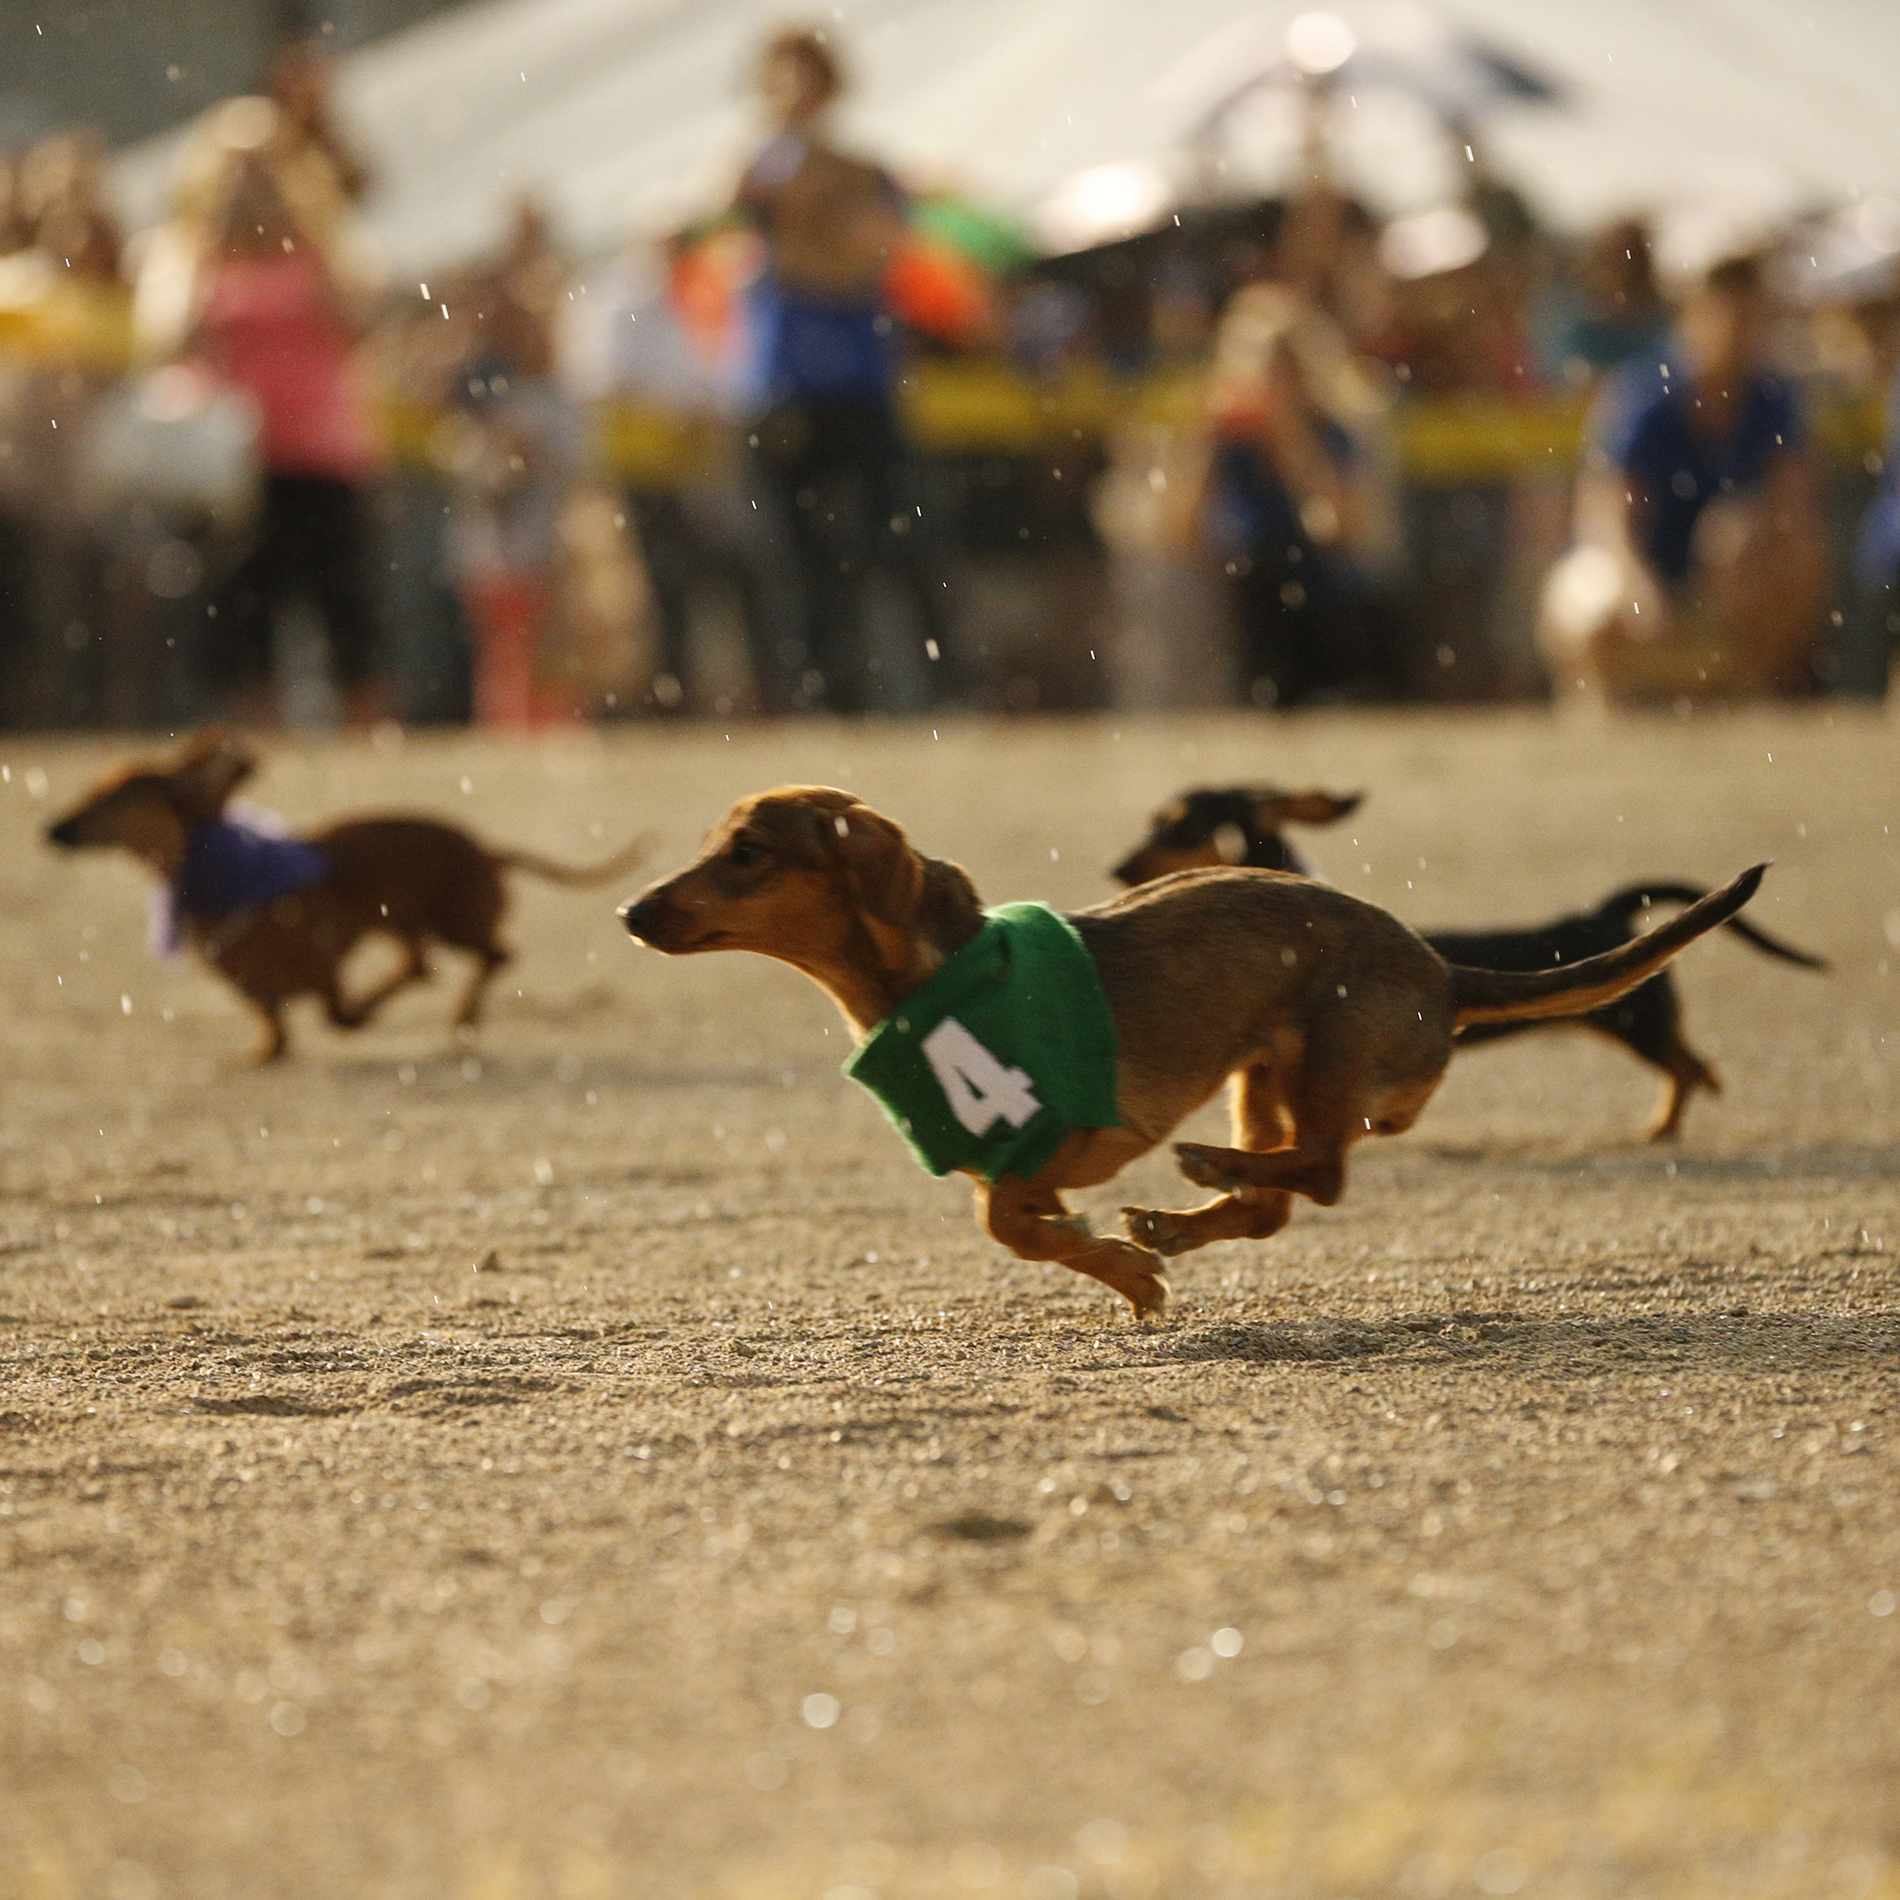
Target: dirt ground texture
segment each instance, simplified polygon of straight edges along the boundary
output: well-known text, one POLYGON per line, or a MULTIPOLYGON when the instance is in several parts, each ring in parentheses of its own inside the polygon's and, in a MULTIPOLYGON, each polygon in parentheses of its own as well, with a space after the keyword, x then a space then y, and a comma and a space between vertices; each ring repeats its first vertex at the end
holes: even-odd
MULTIPOLYGON (((38 828, 127 747, 6 737, 0 786, 0 1891, 19 1900, 1067 1900, 1245 1896, 1900 1896, 1900 1311, 1899 1034, 1900 776, 1889 722, 1820 711, 1574 726, 1533 715, 647 730, 529 740, 283 741, 252 790, 298 824, 378 807, 446 812, 494 838, 582 859, 648 827, 658 870, 682 861, 734 796, 788 779, 844 784, 971 869, 985 898, 1093 903, 1148 811, 1179 785, 1256 777, 1369 792, 1357 817, 1311 841, 1330 877, 1423 925, 1528 922, 1645 875, 1714 881, 1763 856, 1778 860, 1752 915, 1836 965, 1818 977, 1721 938, 1678 963, 1691 1036, 1726 1077, 1672 1152, 1642 1144, 1655 1077, 1588 1034, 1541 1034, 1462 1057, 1412 1135, 1358 1149, 1344 1203, 1175 1263, 1173 1313, 1140 1327, 1091 1281, 1006 1257, 974 1227, 964 1184, 926 1178, 839 1067, 844 1030, 826 998, 791 970, 742 956, 663 960, 626 939, 606 892, 516 883, 516 962, 472 1045, 445 1030, 457 969, 351 1037, 298 1013, 291 1061, 247 1068, 253 1021, 204 968, 148 951, 142 874, 124 858, 56 859, 38 828)), ((1087 1202, 1196 1199, 1160 1156, 1087 1202)))

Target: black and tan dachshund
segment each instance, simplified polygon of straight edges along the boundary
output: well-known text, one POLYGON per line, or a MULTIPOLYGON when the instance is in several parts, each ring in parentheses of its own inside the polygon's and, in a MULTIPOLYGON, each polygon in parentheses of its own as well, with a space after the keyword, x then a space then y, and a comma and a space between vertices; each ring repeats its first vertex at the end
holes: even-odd
MULTIPOLYGON (((1197 790, 1186 793, 1154 815, 1149 838, 1111 872, 1123 884, 1136 885, 1172 871, 1225 864, 1308 872, 1305 862, 1279 833, 1280 823, 1327 823, 1356 809, 1360 796, 1340 797, 1318 791, 1290 794, 1265 786, 1197 790)), ((1566 915, 1538 925, 1494 931, 1426 931, 1425 940, 1452 965, 1525 973, 1565 965, 1615 949, 1633 938, 1635 919, 1652 904, 1693 904, 1707 894, 1701 887, 1678 881, 1651 881, 1624 886, 1591 911, 1566 915)), ((1675 979, 1667 969, 1609 1005, 1572 1020, 1616 1040, 1667 1077, 1663 1100, 1648 1132, 1652 1141, 1677 1137, 1689 1098, 1699 1088, 1719 1093, 1722 1083, 1710 1065, 1685 1039, 1675 979)), ((1737 916, 1724 926, 1767 955, 1810 969, 1825 970, 1826 961, 1782 942, 1737 916)), ((1463 1048, 1562 1023, 1530 1021, 1471 1023, 1457 1030, 1454 1047, 1463 1048)))

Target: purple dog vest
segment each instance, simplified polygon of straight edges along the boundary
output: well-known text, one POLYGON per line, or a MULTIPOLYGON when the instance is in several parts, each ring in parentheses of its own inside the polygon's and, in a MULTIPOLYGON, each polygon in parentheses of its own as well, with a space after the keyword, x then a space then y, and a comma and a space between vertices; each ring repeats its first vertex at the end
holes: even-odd
POLYGON ((272 834, 263 827, 271 817, 259 811, 250 824, 224 819, 202 821, 188 837, 184 859, 176 879, 162 892, 153 936, 161 954, 171 954, 180 947, 185 920, 213 925, 260 908, 319 882, 330 874, 331 865, 323 851, 301 840, 272 834))

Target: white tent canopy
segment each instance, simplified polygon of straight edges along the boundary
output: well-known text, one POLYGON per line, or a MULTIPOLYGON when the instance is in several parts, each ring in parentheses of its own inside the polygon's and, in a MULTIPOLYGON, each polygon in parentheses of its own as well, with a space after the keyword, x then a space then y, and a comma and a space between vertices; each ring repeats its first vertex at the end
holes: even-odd
MULTIPOLYGON (((394 271, 422 273, 492 242, 509 198, 530 191, 550 205, 566 239, 587 252, 723 201, 755 126, 743 94, 748 65, 763 34, 799 14, 776 0, 480 0, 343 61, 340 111, 381 172, 368 233, 394 271)), ((1893 110, 1892 75, 1900 71, 1900 7, 1872 0, 1567 0, 1450 0, 1441 13, 1564 88, 1564 105, 1499 104, 1483 121, 1490 159, 1555 223, 1577 229, 1616 213, 1660 207, 1738 225, 1825 203, 1900 192, 1900 115, 1893 110)), ((1183 144, 1207 106, 1206 88, 1239 81, 1284 45, 1287 24, 1316 0, 1252 6, 1219 0, 848 0, 807 10, 835 32, 855 77, 848 132, 908 177, 947 184, 1026 213, 1091 166, 1147 167, 1163 179, 1182 175, 1183 144)), ((1450 194, 1461 161, 1418 101, 1387 90, 1341 104, 1340 147, 1348 181, 1385 210, 1418 209, 1450 194)), ((1236 188, 1269 188, 1287 173, 1295 120, 1286 94, 1268 90, 1233 122, 1228 176, 1236 188)), ((129 154, 121 176, 136 216, 158 212, 174 140, 129 154)), ((1340 12, 1377 27, 1377 1, 1340 12)))

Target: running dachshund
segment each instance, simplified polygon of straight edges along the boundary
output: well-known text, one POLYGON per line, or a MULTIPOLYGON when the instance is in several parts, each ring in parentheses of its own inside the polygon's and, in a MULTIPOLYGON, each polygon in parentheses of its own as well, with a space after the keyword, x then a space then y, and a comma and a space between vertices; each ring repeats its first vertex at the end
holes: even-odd
MULTIPOLYGON (((1174 870, 1230 864, 1310 872, 1279 830, 1284 822, 1327 823, 1356 809, 1360 796, 1341 799, 1320 791, 1289 795, 1265 786, 1187 791, 1153 817, 1149 838, 1110 872, 1129 887, 1174 870)), ((1634 919, 1652 904, 1693 904, 1707 894, 1702 888, 1682 882, 1652 881, 1622 887, 1591 911, 1568 914, 1536 926, 1490 931, 1427 931, 1424 939, 1451 963, 1484 969, 1518 971, 1547 969, 1611 951, 1632 939, 1634 919)), ((1685 1039, 1679 994, 1666 969, 1612 1004, 1572 1019, 1620 1043, 1666 1077, 1663 1098, 1647 1132, 1651 1141, 1677 1137, 1688 1101, 1697 1088, 1719 1093, 1722 1083, 1713 1068, 1685 1039)), ((1767 955, 1810 969, 1826 970, 1826 960, 1800 951, 1737 916, 1726 927, 1767 955)), ((1457 1032, 1456 1047, 1464 1048, 1562 1022, 1475 1023, 1457 1032)))
MULTIPOLYGON (((1023 1259, 1056 1261, 1112 1287, 1140 1316, 1160 1311, 1169 1296, 1163 1258, 1224 1239, 1269 1237, 1287 1223, 1295 1194, 1332 1206, 1343 1193, 1349 1149, 1366 1136, 1408 1130, 1436 1089, 1464 1025, 1584 1014, 1635 988, 1690 942, 1736 913, 1760 885, 1759 865, 1648 936, 1578 964, 1538 973, 1497 973, 1453 966, 1390 914, 1335 889, 1284 873, 1238 868, 1179 872, 1068 917, 1096 968, 1116 1035, 1114 1082, 1119 1126, 1073 1128, 1032 1179, 1004 1173, 976 1187, 979 1214, 990 1235, 1023 1259), (1063 1192, 1107 1183, 1218 1091, 1232 1081, 1233 1145, 1175 1144, 1182 1173, 1218 1197, 1192 1210, 1123 1209, 1125 1238, 1096 1235, 1064 1206, 1063 1192)), ((666 954, 744 948, 794 965, 828 991, 860 1041, 985 928, 985 914, 964 870, 913 850, 901 828, 842 790, 794 785, 743 799, 716 828, 697 859, 622 908, 628 932, 666 954)))
POLYGON ((591 868, 569 867, 524 851, 489 849, 455 826, 429 819, 389 815, 347 821, 300 839, 279 838, 227 818, 225 806, 256 769, 256 758, 238 737, 216 730, 191 741, 171 760, 138 761, 95 787, 77 809, 47 828, 48 841, 62 848, 121 846, 145 864, 164 885, 176 930, 243 994, 265 1021, 259 1061, 273 1061, 287 1051, 284 1004, 300 994, 318 997, 336 1028, 360 1028, 400 988, 429 979, 428 947, 436 942, 469 953, 476 965, 455 1015, 458 1028, 477 1023, 487 985, 512 955, 495 934, 508 903, 502 872, 517 869, 570 887, 597 885, 634 866, 651 846, 643 838, 591 868), (378 932, 398 941, 405 961, 394 974, 358 997, 344 993, 340 967, 359 941, 378 932))

